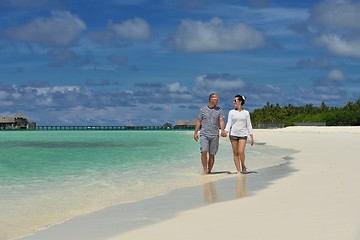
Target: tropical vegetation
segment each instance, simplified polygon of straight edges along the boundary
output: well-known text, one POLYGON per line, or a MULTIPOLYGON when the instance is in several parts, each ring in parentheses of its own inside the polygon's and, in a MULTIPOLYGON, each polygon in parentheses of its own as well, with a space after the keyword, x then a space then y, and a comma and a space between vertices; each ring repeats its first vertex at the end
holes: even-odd
POLYGON ((290 104, 286 106, 280 106, 278 103, 274 104, 267 102, 264 107, 254 110, 251 114, 253 125, 260 123, 284 123, 285 126, 292 126, 298 123, 324 123, 328 126, 360 126, 360 98, 355 102, 348 102, 344 107, 328 107, 324 102, 318 107, 311 104, 307 104, 304 106, 295 106, 290 104))

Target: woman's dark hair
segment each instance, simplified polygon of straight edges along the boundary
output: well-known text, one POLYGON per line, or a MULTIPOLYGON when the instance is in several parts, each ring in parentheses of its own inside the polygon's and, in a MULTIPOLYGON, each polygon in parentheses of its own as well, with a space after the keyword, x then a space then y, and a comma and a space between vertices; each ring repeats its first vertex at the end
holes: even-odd
POLYGON ((237 95, 233 98, 235 98, 241 102, 241 105, 244 105, 245 103, 246 97, 241 95, 237 95))

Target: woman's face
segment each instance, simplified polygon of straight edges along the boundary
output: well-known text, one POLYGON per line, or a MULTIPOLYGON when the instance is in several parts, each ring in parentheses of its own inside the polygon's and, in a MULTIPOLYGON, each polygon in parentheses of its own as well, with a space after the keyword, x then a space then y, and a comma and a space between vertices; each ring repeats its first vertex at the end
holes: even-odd
POLYGON ((238 98, 234 98, 233 100, 234 106, 238 107, 241 106, 241 102, 238 98))

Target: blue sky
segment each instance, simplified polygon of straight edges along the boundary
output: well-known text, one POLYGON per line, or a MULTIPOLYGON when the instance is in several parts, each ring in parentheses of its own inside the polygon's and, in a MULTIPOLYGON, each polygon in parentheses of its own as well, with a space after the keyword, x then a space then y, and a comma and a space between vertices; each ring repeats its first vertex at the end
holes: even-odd
POLYGON ((307 104, 319 106, 323 100, 329 106, 341 106, 360 97, 360 2, 348 0, 299 1, 277 0, 157 0, 98 0, 0 0, 0 115, 24 114, 39 125, 124 125, 130 122, 136 125, 161 125, 167 122, 174 123, 178 120, 190 120, 196 118, 200 107, 206 105, 210 92, 217 92, 220 96, 219 106, 223 108, 225 115, 231 109, 233 96, 239 94, 247 96, 245 108, 250 111, 263 106, 266 102, 300 106, 307 104))

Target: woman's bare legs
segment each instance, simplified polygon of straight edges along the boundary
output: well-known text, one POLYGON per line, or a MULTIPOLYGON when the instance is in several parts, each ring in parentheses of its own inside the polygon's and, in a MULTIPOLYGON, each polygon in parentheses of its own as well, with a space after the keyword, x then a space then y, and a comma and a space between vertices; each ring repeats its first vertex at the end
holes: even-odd
POLYGON ((242 140, 242 139, 238 141, 231 141, 232 148, 233 152, 234 163, 238 172, 242 172, 246 173, 245 160, 245 152, 246 140, 242 140))
POLYGON ((239 158, 238 147, 238 141, 232 141, 231 139, 231 143, 233 152, 234 165, 235 164, 237 171, 237 172, 241 173, 239 172, 241 171, 239 158))
POLYGON ((240 141, 239 139, 238 146, 238 151, 241 163, 241 171, 242 173, 246 173, 247 171, 245 164, 245 151, 246 141, 245 139, 241 139, 240 141))

